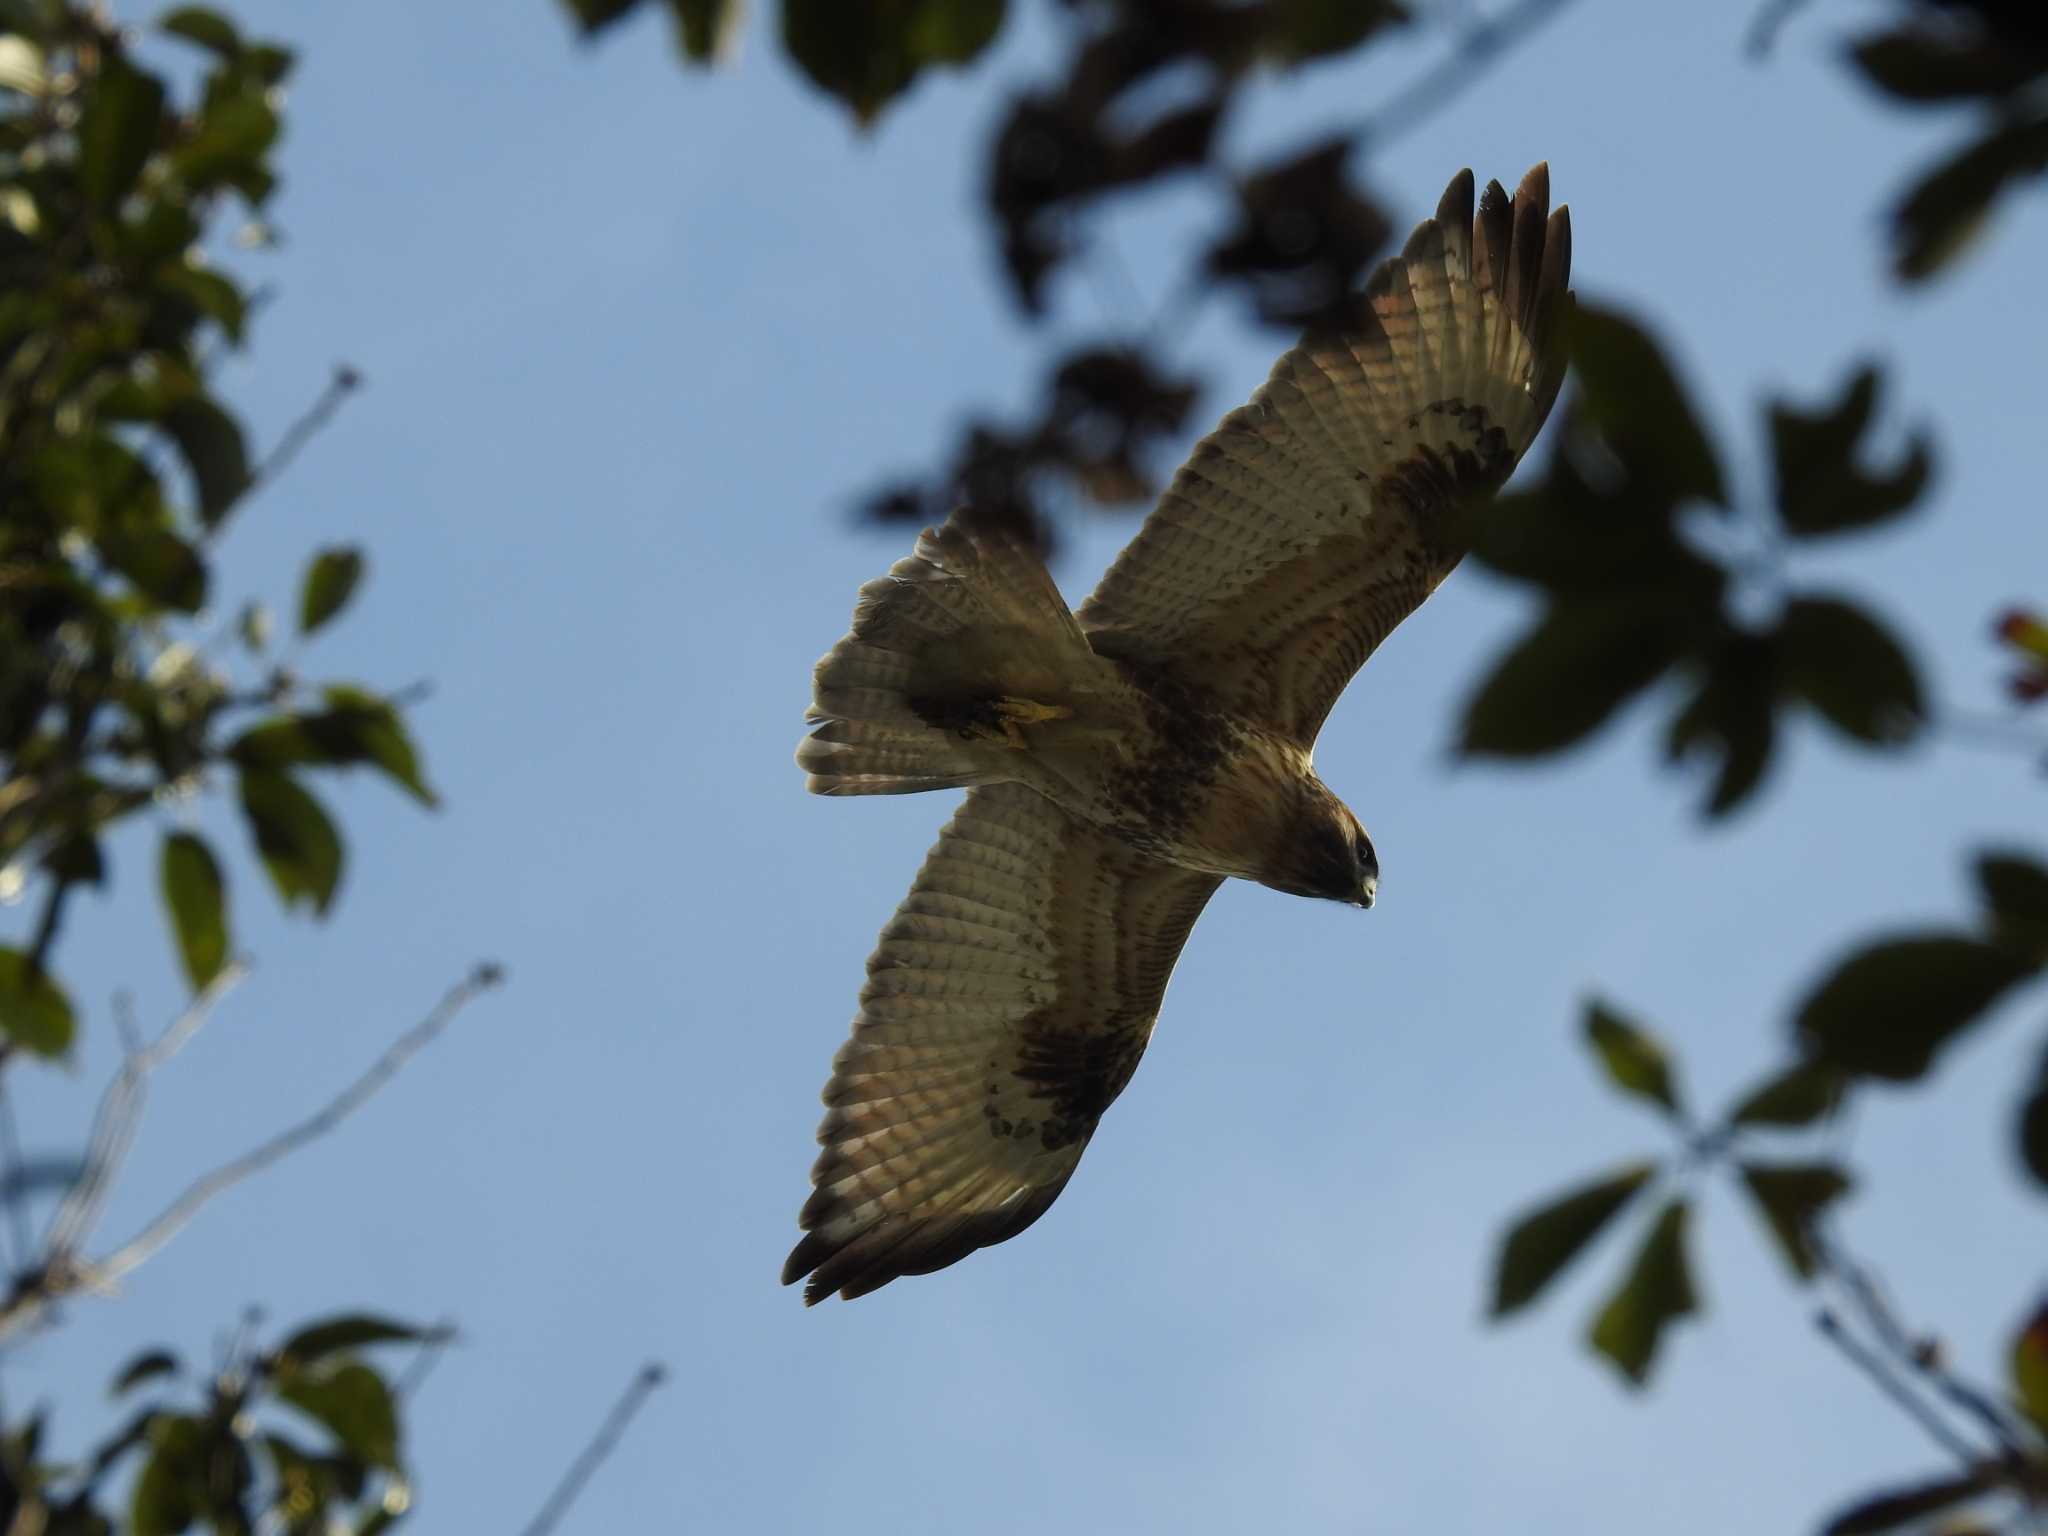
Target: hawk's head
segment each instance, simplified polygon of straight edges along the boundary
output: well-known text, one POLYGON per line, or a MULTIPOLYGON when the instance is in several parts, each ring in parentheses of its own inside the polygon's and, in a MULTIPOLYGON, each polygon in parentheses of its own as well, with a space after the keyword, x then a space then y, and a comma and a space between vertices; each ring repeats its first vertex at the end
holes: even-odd
POLYGON ((1374 846, 1355 814, 1317 783, 1303 797, 1302 807, 1278 856, 1262 883, 1289 893, 1338 901, 1369 909, 1376 899, 1379 866, 1374 846))

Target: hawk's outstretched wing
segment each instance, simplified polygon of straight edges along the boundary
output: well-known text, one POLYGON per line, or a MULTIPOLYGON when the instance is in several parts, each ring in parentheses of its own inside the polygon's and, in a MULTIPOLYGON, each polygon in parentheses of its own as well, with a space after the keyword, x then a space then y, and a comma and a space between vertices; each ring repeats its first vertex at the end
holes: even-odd
POLYGON ((1310 335, 1280 359, 1267 382, 1200 444, 1078 615, 1098 653, 1146 662, 1222 691, 1229 705, 1309 746, 1333 703, 1374 648, 1437 586, 1463 553, 1456 519, 1463 503, 1499 488, 1539 430, 1563 381, 1570 236, 1566 209, 1549 215, 1547 167, 1530 170, 1511 200, 1492 182, 1474 214, 1471 172, 1453 180, 1434 219, 1420 224, 1401 255, 1378 269, 1361 300, 1356 329, 1310 335))
POLYGON ((852 1036, 835 1059, 812 1194, 799 1219, 806 1232, 782 1272, 785 1284, 809 1274, 805 1301, 862 1295, 901 1275, 931 1272, 1023 1230, 1044 1213, 1066 1183, 1104 1110, 1126 1084, 1150 1036, 1167 981, 1193 923, 1220 879, 1148 859, 1019 785, 974 788, 941 835, 872 955, 852 1036))

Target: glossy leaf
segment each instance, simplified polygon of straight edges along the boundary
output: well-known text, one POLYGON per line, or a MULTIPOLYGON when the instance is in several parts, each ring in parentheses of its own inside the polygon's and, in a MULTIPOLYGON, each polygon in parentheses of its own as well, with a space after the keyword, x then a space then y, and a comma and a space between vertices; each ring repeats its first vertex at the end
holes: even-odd
POLYGON ((346 1361, 323 1368, 281 1375, 278 1387, 278 1397, 325 1427, 347 1452, 374 1467, 395 1468, 398 1464, 398 1428, 395 1403, 382 1377, 361 1362, 346 1361))
POLYGON ((1667 1327, 1698 1309, 1684 1238, 1690 1208, 1682 1198, 1668 1203, 1643 1243, 1625 1279, 1595 1318, 1588 1338, 1596 1350, 1613 1362, 1631 1384, 1641 1386, 1647 1379, 1667 1327))
POLYGON ((1791 1129, 1808 1127, 1831 1115, 1841 1102, 1847 1084, 1840 1071, 1822 1062, 1801 1061, 1758 1086, 1736 1103, 1728 1115, 1729 1124, 1791 1129))
POLYGON ((1822 1529, 1821 1536, 1874 1536, 1903 1529, 1980 1496, 1992 1483, 1987 1473, 1975 1472, 1942 1478, 1891 1490, 1863 1499, 1834 1515, 1822 1529))
POLYGON ((1657 1104, 1674 1117, 1683 1115, 1668 1053, 1658 1040, 1597 999, 1586 1006, 1585 1027, 1588 1039, 1610 1079, 1624 1091, 1657 1104))
POLYGON ((160 863, 160 890, 169 915, 187 978, 195 992, 205 988, 220 972, 227 960, 229 947, 223 875, 207 843, 191 833, 175 832, 164 838, 160 863))
POLYGON ((2009 1362, 2013 1399, 2039 1430, 2048 1435, 2048 1303, 2039 1307, 2015 1336, 2009 1362))
POLYGON ((1657 476, 1660 490, 1675 500, 1697 499, 1726 506, 1725 483, 1715 450, 1675 371, 1651 333, 1620 312, 1580 302, 1572 321, 1573 364, 1588 421, 1611 442, 1636 474, 1657 476))
POLYGON ((311 635, 338 614, 351 598, 363 575, 365 563, 361 550, 354 547, 336 547, 321 550, 309 565, 303 579, 299 610, 299 628, 302 635, 311 635))
POLYGON ((817 86, 846 104, 863 126, 871 122, 883 106, 908 87, 927 66, 969 63, 996 39, 1005 17, 1005 0, 784 0, 782 15, 783 42, 790 57, 817 86))
POLYGON ((75 1021, 69 1000, 46 971, 31 966, 28 954, 19 949, 0 945, 0 1032, 16 1045, 45 1058, 57 1058, 67 1053, 75 1033, 75 1021))
POLYGON ((110 1395, 118 1397, 149 1381, 175 1375, 180 1371, 180 1365, 176 1356, 166 1350, 157 1349, 142 1353, 132 1358, 116 1376, 110 1387, 110 1395))
POLYGON ((1961 935, 1927 934, 1888 940, 1859 950, 1837 966, 1806 999, 1798 1011, 1796 1027, 1801 1040, 1815 1055, 1849 1073, 1903 1082, 1923 1076, 1941 1047, 1974 1023, 2012 987, 2032 974, 2035 967, 2000 945, 1961 935))
POLYGON ((1650 1163, 1635 1164, 1526 1214, 1513 1222, 1504 1239, 1497 1263, 1491 1316, 1506 1316, 1531 1302, 1646 1184, 1656 1170, 1650 1163))
POLYGON ((165 97, 164 85, 153 76, 136 69, 117 53, 106 58, 97 77, 85 92, 77 130, 79 182, 87 198, 103 209, 111 209, 129 192, 155 144, 160 130, 165 97))
POLYGON ((1527 757, 1564 750, 1595 731, 1632 697, 1646 689, 1684 654, 1692 632, 1687 617, 1656 597, 1627 597, 1606 600, 1559 602, 1499 660, 1465 710, 1459 750, 1468 755, 1527 757))
POLYGON ((1817 1268, 1817 1257, 1810 1235, 1811 1227, 1828 1206, 1851 1190, 1852 1180, 1837 1167, 1827 1164, 1799 1165, 1763 1165, 1742 1161, 1737 1167, 1789 1266, 1800 1279, 1810 1279, 1817 1268))
POLYGON ((1896 745, 1914 736, 1924 722, 1925 702, 1916 669, 1903 648, 1885 628, 1858 607, 1838 599, 1807 596, 1790 601, 1780 622, 1778 637, 1785 686, 1843 734, 1869 745, 1896 745))
POLYGON ((245 767, 240 776, 241 806, 260 855, 284 904, 289 908, 304 902, 322 916, 328 910, 339 881, 344 856, 339 836, 319 802, 295 780, 283 772, 245 767))
POLYGON ((301 1329, 278 1347, 276 1354, 279 1360, 305 1367, 317 1364, 330 1355, 384 1342, 418 1342, 445 1336, 445 1329, 419 1327, 367 1314, 351 1314, 328 1319, 301 1329))

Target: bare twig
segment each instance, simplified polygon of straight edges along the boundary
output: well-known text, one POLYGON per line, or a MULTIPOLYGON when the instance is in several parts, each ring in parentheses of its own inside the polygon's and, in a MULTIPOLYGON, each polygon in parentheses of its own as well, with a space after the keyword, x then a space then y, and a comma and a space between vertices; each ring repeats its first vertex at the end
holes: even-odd
POLYGON ((1932 1407, 1919 1398, 1895 1372, 1884 1356, 1855 1338, 1832 1311, 1824 1309, 1816 1316, 1817 1329, 1863 1372, 1937 1443, 1967 1469, 1976 1469, 1983 1461, 1978 1452, 1949 1426, 1932 1407))
POLYGON ((1767 0, 1759 8, 1753 18, 1745 40, 1745 51, 1753 61, 1759 61, 1768 55, 1780 30, 1795 14, 1807 4, 1809 0, 1767 0))
POLYGON ((408 1401, 421 1387, 445 1353, 448 1346, 458 1335, 453 1319, 448 1319, 435 1326, 421 1342, 420 1347, 395 1386, 394 1394, 400 1401, 408 1401))
POLYGON ((340 364, 335 367, 327 385, 309 408, 287 428, 272 451, 251 470, 247 491, 252 491, 279 476, 315 436, 329 424, 347 398, 363 385, 362 375, 350 365, 340 364))
POLYGON ((16 1119, 4 1079, 0 1079, 0 1162, 4 1162, 4 1196, 8 1208, 13 1246, 12 1264, 25 1266, 32 1262, 33 1240, 28 1226, 26 1205, 27 1191, 22 1176, 24 1165, 16 1119))
POLYGON ((423 1020, 392 1044, 363 1075, 314 1115, 198 1179, 130 1241, 93 1266, 98 1284, 113 1284, 147 1260, 183 1229, 206 1203, 257 1172, 328 1133, 382 1089, 416 1054, 430 1044, 468 1003, 502 979, 498 966, 485 964, 455 986, 423 1020))
POLYGON ((526 1528, 525 1536, 545 1536, 554 1529, 602 1461, 615 1449, 628 1425, 650 1394, 666 1380, 666 1368, 656 1361, 644 1365, 608 1415, 589 1444, 582 1450, 532 1523, 526 1528))

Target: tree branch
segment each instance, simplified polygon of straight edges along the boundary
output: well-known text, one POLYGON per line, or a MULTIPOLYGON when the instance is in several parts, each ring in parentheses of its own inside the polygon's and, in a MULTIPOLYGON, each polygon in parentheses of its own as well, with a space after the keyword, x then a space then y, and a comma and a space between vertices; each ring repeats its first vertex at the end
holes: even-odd
POLYGON ((581 1452, 528 1528, 523 1536, 544 1536, 554 1529, 603 1460, 614 1450, 626 1429, 649 1395, 666 1380, 666 1368, 658 1362, 650 1362, 643 1367, 615 1405, 589 1444, 581 1452))
POLYGON ((1469 25, 1447 55, 1385 100, 1378 110, 1361 119, 1350 131, 1368 153, 1414 129, 1474 85, 1492 64, 1563 9, 1570 0, 1522 0, 1497 17, 1481 18, 1469 25))

